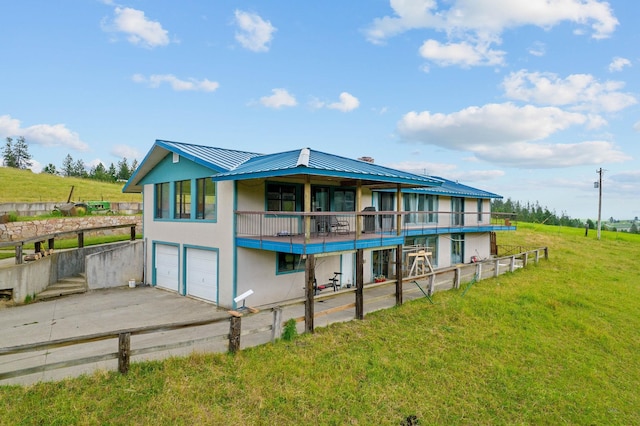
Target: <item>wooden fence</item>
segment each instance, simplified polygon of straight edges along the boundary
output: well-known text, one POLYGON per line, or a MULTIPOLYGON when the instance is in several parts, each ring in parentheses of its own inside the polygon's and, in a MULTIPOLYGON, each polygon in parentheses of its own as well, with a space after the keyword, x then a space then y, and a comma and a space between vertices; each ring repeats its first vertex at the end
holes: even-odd
MULTIPOLYGON (((30 353, 118 338, 118 346, 115 352, 62 361, 8 372, 0 372, 0 380, 8 379, 53 370, 109 360, 118 359, 118 371, 124 374, 128 372, 131 356, 140 355, 185 347, 191 347, 197 344, 218 341, 227 342, 227 350, 233 354, 240 349, 241 337, 271 331, 271 342, 281 338, 283 321, 283 310, 305 304, 305 316, 290 316, 298 322, 308 322, 308 307, 305 299, 297 299, 271 308, 274 315, 270 324, 242 331, 242 314, 234 311, 217 318, 135 328, 10 347, 0 348, 0 357, 18 354, 30 353), (228 333, 171 343, 136 349, 131 349, 130 336, 163 332, 220 323, 229 322, 228 333)), ((481 260, 475 263, 439 269, 424 275, 402 279, 404 283, 416 284, 405 290, 393 280, 367 285, 366 289, 373 297, 365 299, 369 305, 385 300, 389 301, 389 307, 402 302, 402 298, 396 294, 397 290, 415 294, 416 298, 424 296, 430 299, 437 287, 440 289, 459 288, 462 282, 474 282, 526 267, 532 258, 538 264, 541 255, 548 260, 548 247, 542 247, 503 257, 481 260), (379 290, 387 287, 394 287, 395 291, 386 293, 379 290), (419 281, 423 283, 425 290, 419 281)), ((362 319, 363 306, 357 306, 365 300, 354 288, 333 292, 326 292, 314 296, 314 303, 340 298, 350 293, 355 293, 355 301, 335 306, 313 313, 313 318, 318 318, 355 308, 355 319, 362 319)), ((305 323, 305 330, 313 332, 313 325, 309 328, 305 323)), ((253 311, 247 315, 256 315, 253 311)))

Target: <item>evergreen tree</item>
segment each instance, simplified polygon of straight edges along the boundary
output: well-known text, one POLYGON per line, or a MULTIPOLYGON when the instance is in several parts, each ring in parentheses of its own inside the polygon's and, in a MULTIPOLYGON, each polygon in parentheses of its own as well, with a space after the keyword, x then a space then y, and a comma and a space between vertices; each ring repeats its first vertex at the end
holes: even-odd
POLYGON ((117 179, 117 172, 114 164, 112 162, 108 170, 108 174, 110 175, 111 179, 111 181, 115 182, 117 179))
POLYGON ((124 157, 119 163, 118 161, 118 166, 117 179, 120 180, 128 180, 131 174, 129 166, 126 157, 124 157))
POLYGON ((51 163, 50 163, 43 168, 41 173, 46 173, 54 175, 57 175, 58 173, 58 172, 55 165, 51 163))
POLYGON ((63 161, 62 167, 62 171, 63 175, 68 177, 73 176, 74 176, 74 163, 73 158, 69 155, 71 154, 67 154, 67 155, 63 161))
POLYGON ((29 169, 33 164, 31 160, 32 156, 28 151, 28 145, 26 142, 24 137, 20 136, 17 140, 14 146, 13 152, 16 163, 16 167, 20 169, 29 169))
POLYGON ((79 159, 74 163, 73 168, 73 176, 80 177, 87 177, 87 174, 86 167, 83 160, 79 159))
POLYGON ((17 166, 17 160, 15 157, 13 143, 13 139, 7 136, 5 146, 3 150, 3 162, 4 166, 16 168, 17 166))

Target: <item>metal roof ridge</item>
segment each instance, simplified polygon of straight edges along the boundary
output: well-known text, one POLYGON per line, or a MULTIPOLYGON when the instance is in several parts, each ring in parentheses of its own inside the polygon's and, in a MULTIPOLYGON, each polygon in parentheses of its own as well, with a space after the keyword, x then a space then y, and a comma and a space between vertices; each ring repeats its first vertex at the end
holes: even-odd
POLYGON ((302 166, 307 167, 309 167, 310 152, 310 148, 303 148, 302 150, 301 148, 299 155, 296 165, 296 167, 302 166))

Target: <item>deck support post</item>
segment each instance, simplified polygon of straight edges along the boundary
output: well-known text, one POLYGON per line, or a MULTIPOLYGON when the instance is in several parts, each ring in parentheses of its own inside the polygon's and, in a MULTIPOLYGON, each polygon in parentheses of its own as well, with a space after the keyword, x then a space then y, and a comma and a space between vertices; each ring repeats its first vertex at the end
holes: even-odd
POLYGON ((402 257, 403 251, 403 245, 399 244, 396 248, 396 287, 395 291, 396 305, 403 305, 403 261, 402 257))
POLYGON ((364 320, 364 310, 363 287, 364 283, 363 280, 364 262, 363 249, 357 249, 356 252, 356 280, 355 303, 355 318, 360 320, 364 320))
POLYGON ((315 287, 314 283, 315 271, 315 256, 312 254, 308 254, 305 263, 305 331, 312 333, 314 332, 314 301, 315 287))

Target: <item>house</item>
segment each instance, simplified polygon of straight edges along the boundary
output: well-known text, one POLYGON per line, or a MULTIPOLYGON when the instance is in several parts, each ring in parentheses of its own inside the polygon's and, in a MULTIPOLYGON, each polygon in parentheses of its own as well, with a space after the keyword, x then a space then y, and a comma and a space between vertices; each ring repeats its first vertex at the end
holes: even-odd
POLYGON ((429 272, 428 268, 440 268, 491 256, 491 233, 515 228, 491 215, 490 200, 501 196, 441 178, 414 174, 381 166, 370 162, 346 158, 306 148, 272 154, 262 154, 161 140, 157 140, 125 186, 123 192, 142 192, 145 251, 145 283, 209 301, 226 308, 235 308, 237 295, 253 290, 250 301, 255 307, 305 296, 305 263, 309 257, 315 260, 314 268, 318 289, 330 284, 333 289, 352 286, 356 281, 356 252, 363 257, 362 282, 429 272))

